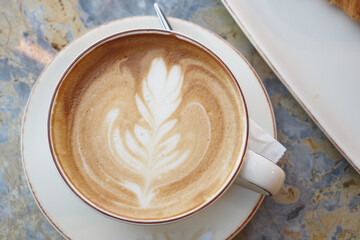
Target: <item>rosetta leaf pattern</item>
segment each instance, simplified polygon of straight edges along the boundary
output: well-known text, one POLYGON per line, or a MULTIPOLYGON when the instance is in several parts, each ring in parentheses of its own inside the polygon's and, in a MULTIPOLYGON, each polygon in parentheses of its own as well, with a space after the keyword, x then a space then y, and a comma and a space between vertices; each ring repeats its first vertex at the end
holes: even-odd
POLYGON ((172 116, 178 108, 182 100, 181 93, 183 81, 183 77, 180 66, 175 65, 168 71, 165 63, 162 58, 155 58, 151 64, 150 71, 142 83, 142 89, 140 94, 135 96, 136 107, 142 118, 146 123, 146 127, 139 122, 134 125, 132 130, 130 129, 120 132, 120 128, 115 128, 115 132, 112 134, 113 125, 119 114, 119 109, 113 109, 108 115, 109 128, 108 139, 114 146, 113 155, 116 155, 124 166, 137 174, 144 176, 144 185, 141 185, 127 181, 122 182, 121 185, 134 193, 138 198, 139 202, 142 207, 148 206, 154 196, 154 191, 157 186, 152 186, 153 180, 157 177, 165 173, 174 169, 184 162, 189 155, 189 151, 177 151, 176 148, 181 139, 180 133, 175 133, 169 136, 170 131, 174 129, 178 121, 172 116))

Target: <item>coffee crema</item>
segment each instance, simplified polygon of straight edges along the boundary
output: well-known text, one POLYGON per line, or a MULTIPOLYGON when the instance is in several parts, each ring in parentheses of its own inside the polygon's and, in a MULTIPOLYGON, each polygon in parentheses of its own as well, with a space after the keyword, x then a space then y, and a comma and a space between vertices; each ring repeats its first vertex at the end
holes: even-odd
POLYGON ((64 173, 76 190, 93 204, 110 213, 124 218, 143 220, 160 220, 178 216, 200 206, 214 196, 231 176, 243 147, 246 122, 242 101, 238 88, 230 74, 212 55, 196 45, 169 34, 145 33, 125 36, 102 43, 79 60, 64 78, 54 100, 50 124, 51 137, 55 156, 64 173))

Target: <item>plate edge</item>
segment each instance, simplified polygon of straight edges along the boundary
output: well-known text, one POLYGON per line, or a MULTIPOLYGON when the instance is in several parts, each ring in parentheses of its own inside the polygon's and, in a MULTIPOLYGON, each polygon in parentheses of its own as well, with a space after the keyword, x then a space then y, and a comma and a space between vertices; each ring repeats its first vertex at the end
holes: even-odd
POLYGON ((295 99, 305 111, 316 124, 325 135, 328 139, 333 145, 358 173, 360 174, 360 162, 359 166, 350 158, 327 131, 324 127, 320 125, 319 121, 315 117, 301 99, 289 85, 285 79, 275 67, 259 45, 248 31, 243 23, 237 16, 234 11, 228 3, 227 0, 221 0, 223 4, 237 24, 241 29, 268 65, 277 76, 284 85, 295 99))

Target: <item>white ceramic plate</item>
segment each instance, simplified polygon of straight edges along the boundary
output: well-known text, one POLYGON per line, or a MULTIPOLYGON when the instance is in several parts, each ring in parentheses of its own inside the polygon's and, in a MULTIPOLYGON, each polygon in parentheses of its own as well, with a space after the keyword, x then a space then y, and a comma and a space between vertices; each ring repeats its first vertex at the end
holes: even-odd
MULTIPOLYGON (((23 123, 22 140, 22 153, 24 169, 33 195, 44 214, 57 230, 68 238, 79 239, 194 239, 223 239, 232 237, 245 226, 259 207, 263 197, 258 194, 234 185, 218 200, 208 208, 198 214, 179 222, 157 226, 138 226, 120 222, 103 216, 91 209, 83 203, 70 191, 62 180, 53 162, 48 145, 47 130, 47 118, 51 97, 60 77, 73 59, 95 42, 114 33, 132 29, 145 28, 159 28, 158 20, 154 17, 135 17, 112 22, 94 29, 70 44, 58 54, 51 64, 46 68, 38 80, 29 99, 23 123)), ((271 134, 275 137, 276 130, 273 112, 267 95, 259 79, 253 70, 240 54, 227 43, 216 35, 201 27, 179 19, 169 18, 173 28, 196 39, 206 45, 222 58, 237 78, 245 96, 249 110, 250 117, 271 134)))
POLYGON ((237 0, 222 0, 225 6, 250 40, 262 56, 288 89, 343 155, 353 166, 360 173, 360 67, 360 25, 351 20, 341 9, 331 5, 325 0, 298 0, 294 1, 282 0, 259 0, 255 1, 237 0))

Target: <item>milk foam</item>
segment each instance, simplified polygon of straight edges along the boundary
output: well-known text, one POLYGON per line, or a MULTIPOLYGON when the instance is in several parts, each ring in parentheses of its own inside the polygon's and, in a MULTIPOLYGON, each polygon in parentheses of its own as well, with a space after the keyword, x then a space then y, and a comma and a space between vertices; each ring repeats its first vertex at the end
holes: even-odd
POLYGON ((178 119, 171 119, 172 114, 176 111, 182 99, 180 94, 182 89, 183 77, 180 66, 176 65, 171 68, 168 72, 163 58, 157 58, 152 61, 150 70, 142 84, 142 96, 136 95, 136 105, 142 119, 146 121, 147 124, 146 129, 135 123, 133 131, 126 130, 125 135, 125 142, 122 142, 119 128, 115 128, 115 134, 111 133, 112 126, 118 113, 118 109, 113 109, 107 114, 108 124, 108 146, 111 152, 116 152, 116 157, 118 161, 130 171, 134 171, 144 177, 145 181, 144 187, 132 182, 124 182, 119 184, 136 194, 141 207, 145 208, 149 206, 151 201, 155 195, 154 191, 158 186, 150 185, 156 177, 161 178, 162 174, 168 172, 182 164, 189 154, 188 150, 181 151, 176 149, 181 137, 180 133, 175 133, 169 136, 164 137, 169 131, 175 127, 178 119))
POLYGON ((236 87, 231 78, 216 61, 201 50, 191 45, 187 46, 175 38, 154 36, 152 40, 141 36, 132 38, 128 41, 116 40, 93 52, 77 64, 64 82, 57 97, 51 122, 54 147, 62 168, 77 190, 90 201, 109 212, 134 219, 161 219, 177 215, 199 206, 213 196, 223 184, 232 170, 242 146, 244 119, 241 101, 236 87))

